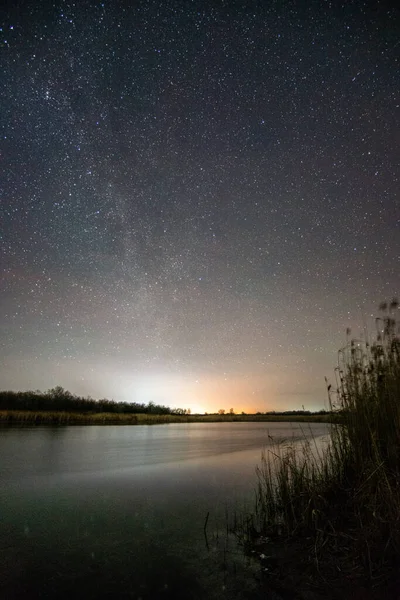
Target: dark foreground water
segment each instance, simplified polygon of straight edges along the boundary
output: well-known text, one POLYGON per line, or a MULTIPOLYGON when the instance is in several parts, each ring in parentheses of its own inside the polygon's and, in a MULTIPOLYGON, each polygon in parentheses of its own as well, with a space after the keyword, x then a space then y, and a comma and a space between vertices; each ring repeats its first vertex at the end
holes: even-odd
POLYGON ((165 599, 234 599, 257 598, 258 565, 249 563, 226 532, 226 512, 230 518, 247 501, 251 507, 256 482, 255 467, 260 461, 261 450, 271 443, 268 433, 278 440, 312 434, 316 437, 326 435, 329 426, 321 424, 252 423, 201 423, 145 426, 94 426, 11 428, 0 431, 0 597, 8 600, 46 598, 132 598, 136 600, 165 599), (209 514, 205 540, 204 525, 209 514))

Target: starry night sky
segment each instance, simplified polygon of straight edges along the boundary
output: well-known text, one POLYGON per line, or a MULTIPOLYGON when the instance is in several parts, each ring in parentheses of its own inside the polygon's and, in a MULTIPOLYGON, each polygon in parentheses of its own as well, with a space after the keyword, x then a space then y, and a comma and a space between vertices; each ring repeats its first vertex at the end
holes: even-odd
POLYGON ((226 410, 317 409, 326 406, 324 375, 331 376, 348 326, 357 334, 381 301, 398 295, 400 240, 398 113, 400 13, 387 3, 306 1, 302 2, 168 1, 106 2, 44 2, 4 2, 1 17, 1 232, 0 389, 47 389, 59 384, 78 394, 189 407, 195 411, 226 410))

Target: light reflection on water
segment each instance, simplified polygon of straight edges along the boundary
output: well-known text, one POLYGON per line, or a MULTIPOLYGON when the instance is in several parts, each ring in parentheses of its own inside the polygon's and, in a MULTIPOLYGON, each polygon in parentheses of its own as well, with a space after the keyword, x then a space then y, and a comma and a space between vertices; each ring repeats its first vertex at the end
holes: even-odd
POLYGON ((255 467, 260 461, 261 451, 271 443, 270 434, 276 442, 293 436, 298 439, 312 432, 315 437, 324 436, 329 428, 323 424, 251 423, 215 423, 211 424, 173 424, 153 426, 82 426, 53 428, 5 429, 0 432, 1 479, 0 504, 1 517, 0 544, 5 549, 0 566, 0 580, 6 583, 7 598, 77 597, 79 591, 86 597, 176 598, 245 598, 252 581, 241 582, 237 568, 237 581, 226 580, 217 551, 217 533, 223 530, 226 505, 232 510, 246 500, 251 500, 256 481, 255 467), (203 529, 206 513, 210 513, 208 530, 212 543, 208 552, 205 547, 203 529))

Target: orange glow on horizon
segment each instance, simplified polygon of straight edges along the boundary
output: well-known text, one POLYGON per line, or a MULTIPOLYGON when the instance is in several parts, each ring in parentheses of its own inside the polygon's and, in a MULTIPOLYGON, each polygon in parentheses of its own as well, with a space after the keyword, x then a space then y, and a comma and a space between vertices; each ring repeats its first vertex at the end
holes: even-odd
POLYGON ((219 375, 214 374, 186 376, 168 373, 146 373, 134 378, 130 377, 123 394, 125 400, 143 403, 154 402, 168 405, 172 408, 190 409, 193 414, 216 413, 222 409, 228 414, 232 408, 235 414, 245 413, 265 412, 271 405, 271 401, 266 399, 273 397, 273 387, 270 379, 265 375, 254 374, 253 376, 229 375, 225 374, 219 375))
POLYGON ((234 377, 214 376, 204 377, 193 382, 184 381, 178 387, 176 400, 178 407, 180 399, 184 406, 190 407, 193 413, 200 411, 211 414, 217 413, 222 408, 227 414, 232 407, 234 414, 264 412, 269 410, 270 404, 267 399, 272 387, 267 385, 266 377, 255 376, 251 378, 238 376, 234 377))

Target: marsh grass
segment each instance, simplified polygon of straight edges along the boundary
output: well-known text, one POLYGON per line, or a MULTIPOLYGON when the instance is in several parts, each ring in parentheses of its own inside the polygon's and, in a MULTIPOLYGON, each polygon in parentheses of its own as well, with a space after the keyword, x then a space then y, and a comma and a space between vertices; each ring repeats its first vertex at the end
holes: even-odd
POLYGON ((320 422, 327 422, 332 418, 330 414, 323 415, 317 414, 291 416, 285 415, 190 415, 140 413, 136 414, 126 413, 102 413, 54 411, 0 410, 0 424, 5 425, 72 425, 76 424, 95 425, 101 424, 108 425, 134 425, 180 423, 245 422, 320 422))
POLYGON ((123 422, 136 424, 137 420, 137 415, 121 415, 110 413, 71 413, 63 411, 30 411, 4 410, 0 412, 0 423, 4 425, 11 424, 24 425, 58 425, 81 424, 101 424, 105 423, 109 424, 114 423, 118 424, 123 422))
POLYGON ((81 413, 60 411, 20 411, 8 410, 6 411, 0 411, 0 424, 33 425, 127 425, 150 424, 158 424, 178 422, 185 422, 187 417, 174 415, 140 414, 93 413, 85 412, 81 413))
POLYGON ((375 342, 351 340, 339 352, 336 390, 328 385, 329 402, 338 419, 331 426, 330 442, 323 447, 314 440, 301 443, 288 441, 273 444, 264 452, 258 472, 258 483, 254 513, 245 516, 236 528, 241 540, 249 548, 261 550, 269 546, 264 540, 285 540, 285 544, 299 544, 298 565, 312 564, 316 573, 327 581, 369 581, 372 588, 376 588, 390 580, 399 564, 400 548, 400 351, 399 328, 393 316, 399 305, 394 299, 393 303, 380 305, 384 315, 376 320, 377 332, 375 342))

